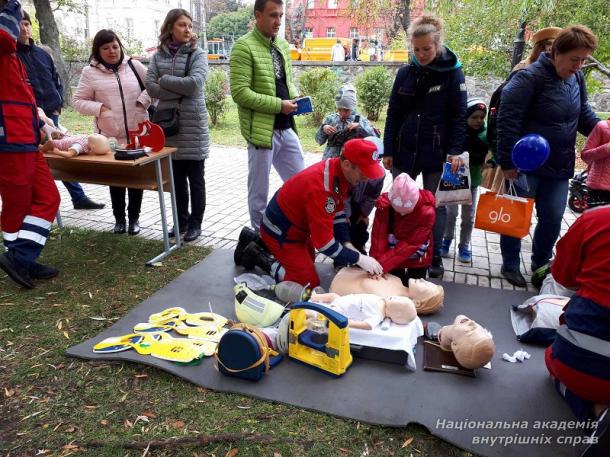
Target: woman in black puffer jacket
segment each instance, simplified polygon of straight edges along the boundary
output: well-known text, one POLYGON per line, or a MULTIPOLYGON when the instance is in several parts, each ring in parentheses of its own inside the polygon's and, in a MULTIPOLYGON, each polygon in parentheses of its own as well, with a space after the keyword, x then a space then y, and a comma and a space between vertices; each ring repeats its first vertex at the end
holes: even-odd
MULTIPOLYGON (((467 96, 464 77, 459 59, 450 49, 442 44, 442 23, 437 17, 424 15, 412 22, 408 33, 412 51, 411 62, 398 71, 390 97, 384 135, 384 166, 395 176, 406 171, 413 179, 422 172, 424 188, 435 193, 445 161, 450 161, 455 172, 461 165, 461 160, 456 156, 464 152, 467 96)), ((432 264, 428 270, 431 277, 442 277, 443 270, 440 248, 446 217, 446 208, 442 206, 436 210, 436 219, 433 231, 434 247, 432 264)))

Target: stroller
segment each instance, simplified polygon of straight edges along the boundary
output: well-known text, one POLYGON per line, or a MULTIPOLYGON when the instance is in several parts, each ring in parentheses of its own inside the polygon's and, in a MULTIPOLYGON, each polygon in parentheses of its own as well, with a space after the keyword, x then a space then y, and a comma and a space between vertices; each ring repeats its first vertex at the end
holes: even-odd
POLYGON ((570 180, 569 187, 568 205, 573 212, 580 213, 589 208, 588 191, 586 184, 587 174, 588 176, 587 170, 578 173, 570 180))

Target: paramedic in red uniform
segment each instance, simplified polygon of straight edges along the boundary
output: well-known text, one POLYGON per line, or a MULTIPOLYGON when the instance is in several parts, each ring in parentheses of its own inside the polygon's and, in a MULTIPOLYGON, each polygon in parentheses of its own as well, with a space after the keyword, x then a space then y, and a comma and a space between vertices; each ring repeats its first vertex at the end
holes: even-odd
POLYGON ((554 343, 546 350, 546 364, 557 389, 567 402, 579 421, 594 419, 598 421, 598 426, 588 448, 581 456, 593 457, 610 455, 610 327, 610 206, 602 206, 587 211, 579 217, 557 244, 556 255, 552 265, 552 276, 561 284, 576 291, 564 309, 554 343))
POLYGON ((382 178, 385 173, 379 164, 377 146, 372 142, 362 139, 354 139, 345 143, 340 157, 327 159, 309 167, 290 178, 275 194, 266 208, 260 232, 264 244, 275 257, 275 261, 255 242, 249 244, 244 253, 242 265, 250 268, 256 265, 269 272, 278 281, 288 280, 314 288, 319 285, 319 278, 314 267, 315 249, 333 259, 337 265, 358 265, 371 274, 379 275, 383 272, 379 263, 371 257, 358 253, 349 242, 349 228, 343 205, 352 186, 360 182, 382 178))
POLYGON ((20 31, 22 12, 19 2, 15 0, 0 0, 0 72, 2 79, 0 86, 0 196, 2 200, 1 226, 4 244, 8 250, 0 256, 0 266, 13 281, 26 288, 34 288, 32 279, 47 279, 58 275, 58 269, 35 262, 46 242, 60 203, 60 197, 43 155, 37 150, 40 140, 39 119, 32 89, 28 82, 25 68, 16 55, 16 44, 20 31))

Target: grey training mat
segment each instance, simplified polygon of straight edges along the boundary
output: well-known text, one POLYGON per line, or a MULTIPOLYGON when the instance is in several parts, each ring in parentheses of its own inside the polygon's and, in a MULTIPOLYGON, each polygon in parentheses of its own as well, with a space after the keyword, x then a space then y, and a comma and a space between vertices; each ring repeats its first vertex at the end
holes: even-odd
MULTIPOLYGON (((532 358, 521 364, 513 364, 500 360, 504 351, 511 354, 522 346, 515 338, 511 325, 509 310, 511 304, 520 303, 531 294, 445 283, 445 308, 432 318, 443 325, 452 322, 457 314, 466 314, 488 328, 494 335, 496 351, 491 370, 480 369, 475 379, 444 373, 423 371, 421 339, 416 349, 417 371, 411 372, 401 366, 356 358, 344 377, 334 378, 287 358, 257 383, 224 376, 215 370, 212 358, 197 366, 180 366, 152 357, 140 356, 134 351, 102 355, 91 352, 93 345, 108 337, 131 333, 135 324, 147 321, 149 315, 171 306, 183 306, 188 312, 207 311, 210 300, 214 311, 229 318, 234 318, 233 278, 236 274, 231 251, 217 250, 148 299, 136 306, 124 317, 100 334, 67 350, 68 355, 82 358, 135 361, 155 366, 202 386, 220 391, 235 392, 262 399, 276 401, 355 420, 391 426, 403 426, 412 422, 422 424, 433 434, 459 447, 480 455, 508 457, 515 456, 573 456, 577 448, 569 444, 575 435, 579 438, 585 431, 566 428, 573 419, 568 407, 554 390, 545 367, 543 348, 524 346, 532 358), (559 426, 567 430, 556 430, 559 426)), ((324 264, 320 268, 323 285, 327 287, 333 274, 332 266, 324 264)))

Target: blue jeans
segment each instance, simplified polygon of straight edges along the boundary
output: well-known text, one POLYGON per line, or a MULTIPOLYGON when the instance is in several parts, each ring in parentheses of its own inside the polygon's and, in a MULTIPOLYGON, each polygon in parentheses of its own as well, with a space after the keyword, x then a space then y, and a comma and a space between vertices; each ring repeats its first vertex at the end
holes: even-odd
MULTIPOLYGON (((73 203, 85 199, 86 197, 85 193, 80 183, 76 182, 65 182, 64 180, 63 184, 68 191, 71 197, 73 203)), ((51 112, 45 112, 48 118, 54 123, 55 127, 59 127, 59 114, 55 114, 51 112)))
MULTIPOLYGON (((530 175, 520 175, 518 179, 514 181, 516 191, 519 196, 534 198, 538 221, 536 228, 534 232, 531 261, 531 267, 533 271, 549 262, 552 256, 552 251, 560 233, 562 218, 565 211, 567 200, 569 179, 560 180, 530 175)), ((502 235, 500 239, 500 244, 504 269, 508 271, 520 271, 520 261, 521 239, 502 235)))

